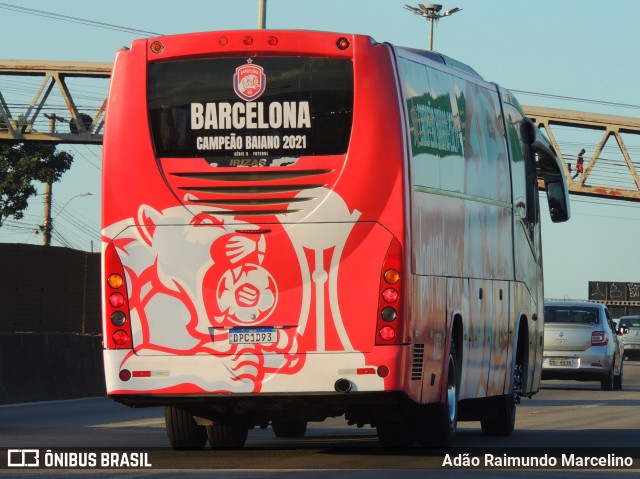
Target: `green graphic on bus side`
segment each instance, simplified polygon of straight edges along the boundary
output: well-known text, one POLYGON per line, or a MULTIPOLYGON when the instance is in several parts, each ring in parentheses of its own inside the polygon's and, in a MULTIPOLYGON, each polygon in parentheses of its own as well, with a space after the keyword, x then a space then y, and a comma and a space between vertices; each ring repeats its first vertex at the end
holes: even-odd
POLYGON ((450 156, 463 156, 463 147, 461 139, 461 119, 454 116, 452 110, 450 96, 446 94, 433 98, 429 94, 415 96, 408 101, 410 116, 412 140, 412 151, 414 156, 423 153, 429 154, 441 157, 450 156))

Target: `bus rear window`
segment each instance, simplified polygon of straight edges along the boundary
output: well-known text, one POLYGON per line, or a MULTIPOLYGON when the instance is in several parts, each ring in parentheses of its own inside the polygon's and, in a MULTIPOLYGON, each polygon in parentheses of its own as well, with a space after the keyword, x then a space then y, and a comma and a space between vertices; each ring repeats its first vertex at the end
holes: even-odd
POLYGON ((148 74, 148 102, 152 134, 156 155, 160 157, 205 157, 210 163, 222 166, 237 165, 239 159, 259 160, 259 164, 287 164, 286 159, 309 155, 333 155, 346 153, 351 132, 353 99, 353 67, 350 60, 339 59, 285 57, 268 57, 264 58, 219 58, 150 63, 148 74))

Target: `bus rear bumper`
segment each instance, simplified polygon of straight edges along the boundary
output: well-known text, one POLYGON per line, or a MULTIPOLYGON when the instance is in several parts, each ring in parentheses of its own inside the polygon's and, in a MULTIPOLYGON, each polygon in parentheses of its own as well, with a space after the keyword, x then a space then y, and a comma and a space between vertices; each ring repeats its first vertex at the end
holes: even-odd
POLYGON ((273 419, 297 417, 306 421, 321 421, 329 417, 345 416, 350 423, 361 425, 374 423, 386 414, 411 407, 412 401, 396 378, 400 376, 401 347, 384 347, 375 354, 376 361, 362 353, 351 352, 311 353, 303 355, 292 355, 278 368, 265 366, 275 358, 262 356, 262 369, 254 364, 260 357, 227 358, 203 355, 187 356, 135 356, 130 351, 104 350, 105 371, 108 395, 116 401, 132 407, 173 406, 186 411, 197 417, 219 423, 237 422, 250 426, 266 427, 273 419))
POLYGON ((401 346, 377 347, 374 353, 342 352, 295 354, 247 354, 235 356, 191 355, 153 355, 138 356, 127 350, 104 350, 106 388, 109 395, 189 395, 264 394, 313 394, 369 392, 404 389, 399 379, 406 347, 401 346))

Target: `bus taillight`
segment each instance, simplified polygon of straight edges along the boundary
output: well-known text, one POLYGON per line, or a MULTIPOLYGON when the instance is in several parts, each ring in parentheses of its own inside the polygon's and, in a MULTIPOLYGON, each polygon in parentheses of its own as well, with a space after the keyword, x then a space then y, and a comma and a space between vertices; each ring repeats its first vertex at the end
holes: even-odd
POLYGON ((397 291, 393 288, 386 288, 383 293, 383 297, 387 303, 393 303, 397 300, 399 295, 397 291))
POLYGON ((403 338, 402 298, 402 283, 401 279, 402 263, 402 250, 399 241, 394 239, 390 247, 382 269, 380 281, 380 292, 378 305, 378 316, 376 326, 376 345, 402 344, 403 338))
POLYGON ((125 345, 130 342, 129 335, 124 331, 120 329, 115 331, 112 336, 113 341, 116 345, 121 346, 125 345))
POLYGON ((388 342, 394 340, 396 336, 396 333, 394 329, 390 326, 384 326, 384 327, 380 329, 379 334, 381 339, 388 342))
POLYGON ((123 266, 113 244, 109 244, 106 248, 104 258, 105 277, 104 281, 105 317, 104 323, 105 333, 105 347, 108 349, 132 349, 131 328, 129 317, 129 307, 127 297, 127 288, 123 266))
POLYGON ((121 293, 117 292, 116 293, 112 293, 109 297, 109 302, 112 307, 117 308, 122 307, 125 303, 125 299, 124 297, 121 293))
POLYGON ((124 280, 121 275, 117 274, 111 274, 107 279, 108 284, 112 289, 116 289, 120 288, 123 284, 124 280))

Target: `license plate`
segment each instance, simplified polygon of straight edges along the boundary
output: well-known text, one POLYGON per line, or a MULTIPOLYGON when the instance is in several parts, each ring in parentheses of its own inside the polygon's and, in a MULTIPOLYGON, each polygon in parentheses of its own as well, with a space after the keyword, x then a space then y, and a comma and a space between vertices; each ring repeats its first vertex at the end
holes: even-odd
POLYGON ((575 365, 575 360, 571 358, 549 358, 548 361, 548 366, 563 367, 574 367, 575 365))
POLYGON ((243 329, 238 328, 229 330, 229 340, 230 344, 270 344, 278 342, 278 330, 274 328, 249 328, 243 329))

